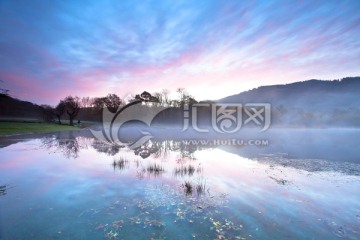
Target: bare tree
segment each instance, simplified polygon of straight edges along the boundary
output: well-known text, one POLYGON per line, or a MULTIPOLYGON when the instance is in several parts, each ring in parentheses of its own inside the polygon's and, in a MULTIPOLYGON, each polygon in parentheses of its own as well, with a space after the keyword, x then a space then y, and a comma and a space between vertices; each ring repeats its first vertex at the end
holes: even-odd
POLYGON ((135 97, 136 101, 137 100, 144 102, 159 102, 159 99, 157 97, 153 96, 148 92, 145 91, 139 95, 138 93, 135 97))
POLYGON ((92 106, 93 102, 93 99, 89 97, 85 97, 81 98, 80 102, 82 107, 84 108, 88 108, 92 106))
POLYGON ((93 103, 92 104, 95 109, 100 110, 101 110, 106 106, 105 101, 105 97, 96 97, 93 99, 93 103))
POLYGON ((179 99, 180 103, 184 103, 185 101, 185 100, 187 93, 185 89, 186 88, 178 88, 176 92, 179 94, 179 99))
POLYGON ((42 117, 45 122, 53 122, 55 116, 53 107, 52 107, 49 105, 41 105, 42 109, 42 117))
POLYGON ((123 102, 120 97, 119 97, 115 94, 108 94, 104 99, 105 106, 112 112, 115 113, 119 107, 123 104, 123 102))
POLYGON ((158 92, 156 92, 152 94, 154 98, 155 97, 157 100, 158 98, 158 103, 163 106, 165 105, 162 93, 158 92))
POLYGON ((68 124, 73 125, 73 121, 75 117, 76 117, 80 110, 80 101, 78 97, 67 96, 63 101, 66 107, 66 111, 69 116, 70 123, 68 124))
POLYGON ((66 107, 66 106, 63 100, 61 100, 55 108, 54 111, 56 117, 58 121, 58 124, 61 124, 61 116, 65 113, 66 107))
POLYGON ((153 96, 157 98, 158 102, 163 106, 169 106, 171 102, 169 98, 169 93, 171 92, 167 89, 163 89, 161 92, 157 92, 153 93, 153 96))
POLYGON ((164 104, 168 105, 170 104, 170 100, 169 97, 170 91, 167 89, 163 89, 161 93, 162 95, 162 100, 164 104))
POLYGON ((112 112, 116 112, 119 107, 123 104, 124 104, 123 100, 118 96, 115 94, 109 94, 105 97, 98 97, 94 98, 92 102, 92 106, 97 110, 101 110, 106 107, 112 112))
POLYGON ((177 91, 179 94, 179 103, 178 101, 179 106, 183 106, 185 104, 190 104, 190 105, 198 102, 184 89, 186 88, 178 88, 177 91))

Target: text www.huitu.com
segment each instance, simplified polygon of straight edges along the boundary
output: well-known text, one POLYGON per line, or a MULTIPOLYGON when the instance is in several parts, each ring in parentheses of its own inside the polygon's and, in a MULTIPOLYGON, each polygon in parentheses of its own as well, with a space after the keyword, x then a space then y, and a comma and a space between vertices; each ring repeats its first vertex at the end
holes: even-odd
POLYGON ((240 139, 212 139, 210 140, 182 140, 182 143, 188 145, 193 145, 220 146, 224 145, 235 146, 267 146, 270 144, 268 139, 252 139, 248 140, 240 139))

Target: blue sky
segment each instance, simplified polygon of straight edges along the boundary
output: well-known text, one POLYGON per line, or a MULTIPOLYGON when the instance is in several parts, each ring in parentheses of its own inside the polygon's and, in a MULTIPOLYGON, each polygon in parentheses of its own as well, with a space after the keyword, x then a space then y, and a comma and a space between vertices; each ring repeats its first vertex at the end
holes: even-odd
POLYGON ((198 99, 215 99, 260 86, 292 82, 315 78, 320 79, 332 79, 360 75, 360 1, 176 1, 14 1, 0 0, 0 78, 3 82, 0 88, 7 88, 16 97, 40 103, 56 104, 58 100, 70 94, 81 96, 101 96, 111 93, 116 93, 120 96, 130 93, 137 93, 145 90, 153 92, 166 88, 174 92, 179 87, 184 87, 198 99))

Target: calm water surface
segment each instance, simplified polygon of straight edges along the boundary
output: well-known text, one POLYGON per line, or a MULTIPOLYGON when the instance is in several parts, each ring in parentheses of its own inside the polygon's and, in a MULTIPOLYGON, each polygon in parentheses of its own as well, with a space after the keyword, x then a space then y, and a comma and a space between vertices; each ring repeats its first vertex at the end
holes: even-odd
MULTIPOLYGON (((213 142, 201 143, 173 136, 156 137, 140 148, 135 150, 107 146, 97 141, 87 132, 66 132, 35 136, 22 136, 0 139, 0 185, 6 185, 6 190, 0 197, 0 239, 340 239, 360 239, 360 130, 295 130, 289 131, 276 130, 256 138, 269 140, 264 146, 245 146, 217 145, 213 142)), ((250 139, 245 134, 243 139, 250 139)))

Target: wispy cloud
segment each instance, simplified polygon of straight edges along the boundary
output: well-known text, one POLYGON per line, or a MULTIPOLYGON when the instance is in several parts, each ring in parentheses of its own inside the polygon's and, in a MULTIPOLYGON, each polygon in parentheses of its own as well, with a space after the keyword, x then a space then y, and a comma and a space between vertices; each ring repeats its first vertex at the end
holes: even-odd
POLYGON ((350 75, 359 75, 360 55, 360 1, 300 1, 296 2, 272 1, 140 1, 78 1, 74 2, 54 1, 34 1, 30 4, 26 1, 5 1, 0 2, 0 77, 15 96, 41 103, 49 102, 53 103, 68 94, 83 96, 103 95, 112 92, 120 93, 147 90, 152 91, 169 88, 185 87, 199 99, 214 99, 262 85, 295 81, 310 78, 338 78, 350 75))

